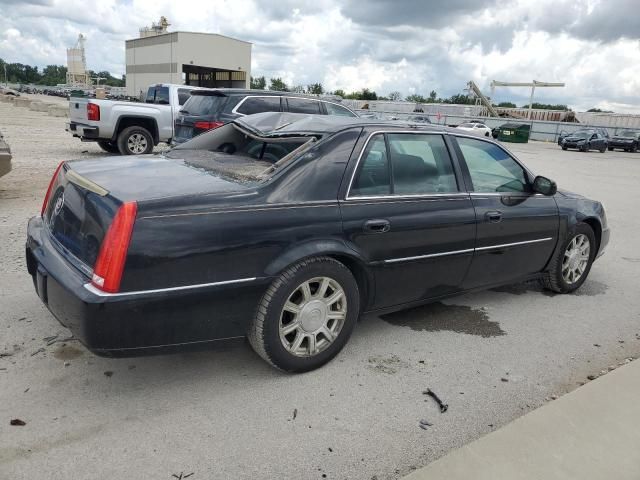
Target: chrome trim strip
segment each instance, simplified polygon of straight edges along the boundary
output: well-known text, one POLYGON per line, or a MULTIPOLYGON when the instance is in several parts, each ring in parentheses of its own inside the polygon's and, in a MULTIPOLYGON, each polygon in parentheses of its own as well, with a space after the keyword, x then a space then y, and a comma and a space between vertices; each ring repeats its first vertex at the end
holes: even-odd
POLYGON ((543 242, 553 240, 552 236, 547 238, 524 241, 498 245, 481 247, 452 251, 409 257, 398 258, 383 260, 383 264, 389 264, 401 262, 418 260, 459 254, 496 249, 529 244, 543 242))
POLYGON ((297 205, 281 204, 277 204, 269 205, 265 204, 261 205, 257 205, 250 208, 244 208, 240 207, 236 209, 226 210, 217 210, 201 212, 194 212, 174 214, 154 215, 149 215, 138 218, 138 220, 170 217, 193 216, 217 214, 234 213, 238 212, 242 213, 272 210, 280 210, 304 208, 319 208, 338 207, 338 202, 334 200, 326 200, 328 201, 306 202, 297 205))
MULTIPOLYGON (((374 135, 389 133, 410 134, 435 134, 444 136, 449 132, 440 130, 432 130, 426 129, 424 130, 380 130, 372 132, 367 138, 360 152, 350 179, 345 200, 356 200, 363 197, 354 197, 350 196, 352 186, 357 170, 368 145, 374 135)), ((453 192, 454 194, 463 193, 465 192, 453 192)), ((367 197, 370 198, 382 198, 377 196, 375 197, 367 197)), ((394 195, 390 195, 390 197, 397 197, 394 195)))
POLYGON ((477 251, 481 251, 508 247, 517 246, 528 244, 543 242, 553 240, 553 237, 549 237, 545 238, 526 241, 516 242, 505 244, 481 247, 476 247, 475 250, 477 251))
POLYGON ((249 282, 257 280, 257 277, 253 277, 249 278, 246 278, 216 282, 202 284, 188 285, 176 287, 125 292, 112 293, 104 292, 100 290, 90 283, 84 284, 84 288, 95 295, 102 297, 117 297, 134 296, 148 294, 168 292, 186 290, 203 288, 217 286, 221 286, 249 282))
POLYGON ((405 195, 401 194, 395 195, 366 196, 349 197, 348 200, 352 201, 363 200, 392 199, 398 200, 407 199, 419 199, 428 198, 435 197, 433 198, 448 197, 463 197, 468 198, 469 193, 463 192, 455 192, 451 193, 443 193, 421 194, 409 194, 405 195))
POLYGON ((439 253, 410 257, 398 258, 382 261, 386 264, 425 259, 446 256, 473 252, 475 250, 472 248, 468 249, 453 251, 439 253))

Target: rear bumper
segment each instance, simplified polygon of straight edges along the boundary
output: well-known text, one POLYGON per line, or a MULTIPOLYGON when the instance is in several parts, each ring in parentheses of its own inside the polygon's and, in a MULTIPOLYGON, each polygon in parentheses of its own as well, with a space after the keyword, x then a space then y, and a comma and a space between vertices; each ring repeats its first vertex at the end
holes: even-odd
POLYGON ((66 260, 63 253, 55 247, 39 216, 29 219, 26 249, 27 266, 39 297, 60 323, 66 327, 90 350, 98 355, 124 357, 203 347, 209 342, 245 336, 246 328, 265 289, 268 279, 258 279, 249 283, 214 286, 192 290, 136 292, 132 294, 109 295, 87 287, 89 279, 66 260))
POLYGON ((90 140, 94 141, 99 139, 99 128, 95 126, 86 125, 75 122, 71 122, 66 125, 65 130, 70 133, 75 137, 80 138, 86 140, 90 140))
POLYGON ((617 148, 628 149, 632 148, 637 145, 636 144, 635 142, 621 142, 613 140, 609 140, 608 147, 613 148, 617 148))

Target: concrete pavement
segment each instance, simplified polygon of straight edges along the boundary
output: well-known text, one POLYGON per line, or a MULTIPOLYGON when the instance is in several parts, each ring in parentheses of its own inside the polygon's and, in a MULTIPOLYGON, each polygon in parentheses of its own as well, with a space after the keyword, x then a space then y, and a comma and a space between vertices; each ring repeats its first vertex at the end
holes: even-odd
POLYGON ((481 438, 406 476, 404 480, 469 480, 488 480, 505 479, 514 480, 594 479, 638 480, 640 474, 640 361, 636 361, 617 369, 481 438))

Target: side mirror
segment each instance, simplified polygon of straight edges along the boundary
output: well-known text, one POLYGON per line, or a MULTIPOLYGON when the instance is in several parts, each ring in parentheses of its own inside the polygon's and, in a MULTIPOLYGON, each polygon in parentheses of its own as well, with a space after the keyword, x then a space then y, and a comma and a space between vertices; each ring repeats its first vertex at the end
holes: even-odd
POLYGON ((542 176, 536 176, 533 183, 533 191, 547 196, 553 196, 557 191, 557 187, 556 183, 552 180, 542 176))

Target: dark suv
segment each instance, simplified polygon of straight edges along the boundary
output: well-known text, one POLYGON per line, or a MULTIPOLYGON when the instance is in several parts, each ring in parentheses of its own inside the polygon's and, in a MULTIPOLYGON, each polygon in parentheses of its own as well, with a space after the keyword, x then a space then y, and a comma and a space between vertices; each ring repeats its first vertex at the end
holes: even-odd
POLYGON ((210 90, 195 90, 180 111, 175 123, 175 130, 174 143, 182 143, 201 133, 220 126, 242 116, 265 112, 284 112, 357 117, 358 115, 348 108, 333 101, 325 100, 320 98, 294 94, 289 92, 236 89, 212 89, 210 90))
POLYGON ((625 129, 613 136, 610 140, 607 148, 611 151, 615 148, 621 149, 625 151, 636 152, 640 147, 640 135, 637 131, 625 129))

